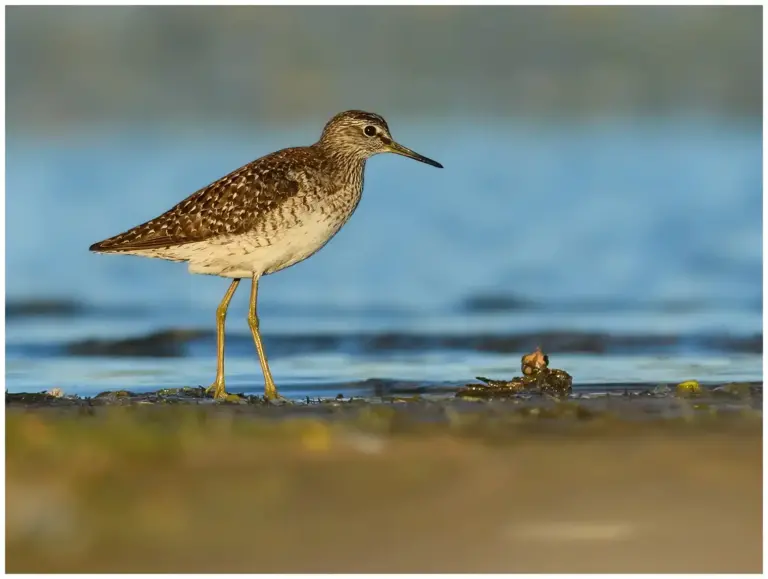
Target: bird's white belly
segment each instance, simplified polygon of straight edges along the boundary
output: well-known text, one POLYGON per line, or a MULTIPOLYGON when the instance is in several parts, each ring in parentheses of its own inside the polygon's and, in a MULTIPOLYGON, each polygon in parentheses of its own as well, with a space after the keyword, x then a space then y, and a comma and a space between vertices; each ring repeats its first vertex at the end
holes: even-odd
POLYGON ((268 238, 261 232, 251 232, 235 236, 227 236, 161 250, 159 257, 189 262, 190 273, 215 275, 234 278, 248 277, 273 273, 306 259, 325 245, 335 234, 343 224, 343 220, 322 218, 327 216, 317 216, 321 219, 312 219, 288 229, 277 232, 269 232, 268 238))

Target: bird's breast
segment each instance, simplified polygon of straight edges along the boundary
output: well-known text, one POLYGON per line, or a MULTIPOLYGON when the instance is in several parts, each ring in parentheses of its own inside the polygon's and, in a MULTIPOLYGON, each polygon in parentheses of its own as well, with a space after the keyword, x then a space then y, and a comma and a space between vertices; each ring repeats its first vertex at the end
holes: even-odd
POLYGON ((290 266, 312 255, 324 246, 341 228, 349 219, 360 201, 361 190, 343 189, 331 195, 312 195, 298 196, 286 202, 265 219, 263 231, 259 245, 266 244, 274 258, 264 273, 272 273, 290 266))

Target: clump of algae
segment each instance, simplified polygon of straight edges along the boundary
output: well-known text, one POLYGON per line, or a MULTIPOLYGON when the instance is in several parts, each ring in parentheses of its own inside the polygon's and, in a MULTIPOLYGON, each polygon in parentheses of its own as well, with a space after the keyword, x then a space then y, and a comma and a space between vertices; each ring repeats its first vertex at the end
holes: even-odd
POLYGON ((496 380, 478 376, 477 379, 486 384, 468 384, 456 393, 456 397, 497 398, 508 397, 527 392, 533 392, 558 397, 566 397, 572 392, 572 377, 563 370, 549 368, 549 356, 537 348, 534 352, 524 355, 521 360, 521 369, 523 376, 515 377, 510 380, 496 380))

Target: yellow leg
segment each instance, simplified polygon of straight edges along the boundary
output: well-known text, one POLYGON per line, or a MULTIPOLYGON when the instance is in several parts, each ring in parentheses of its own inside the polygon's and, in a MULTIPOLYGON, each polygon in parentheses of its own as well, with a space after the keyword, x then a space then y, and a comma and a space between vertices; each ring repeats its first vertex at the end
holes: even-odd
POLYGON ((259 331, 259 322, 257 312, 257 298, 259 277, 255 275, 252 279, 252 286, 250 295, 250 299, 248 319, 249 326, 254 340, 265 381, 265 398, 272 400, 279 398, 278 392, 270 371, 266 356, 259 331))
POLYGON ((228 308, 232 298, 240 282, 240 279, 234 279, 221 302, 216 311, 217 347, 217 369, 215 382, 208 387, 207 392, 213 390, 215 398, 226 398, 226 394, 224 377, 224 352, 225 330, 225 321, 228 308))

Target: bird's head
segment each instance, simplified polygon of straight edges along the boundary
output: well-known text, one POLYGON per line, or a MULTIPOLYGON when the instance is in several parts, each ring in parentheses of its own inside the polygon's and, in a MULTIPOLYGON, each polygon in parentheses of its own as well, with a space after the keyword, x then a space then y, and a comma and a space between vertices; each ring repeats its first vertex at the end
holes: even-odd
POLYGON ((365 159, 380 153, 393 153, 405 156, 442 169, 442 164, 423 156, 396 142, 391 135, 386 121, 378 114, 361 111, 352 110, 337 114, 327 123, 323 131, 319 144, 343 154, 365 159))

